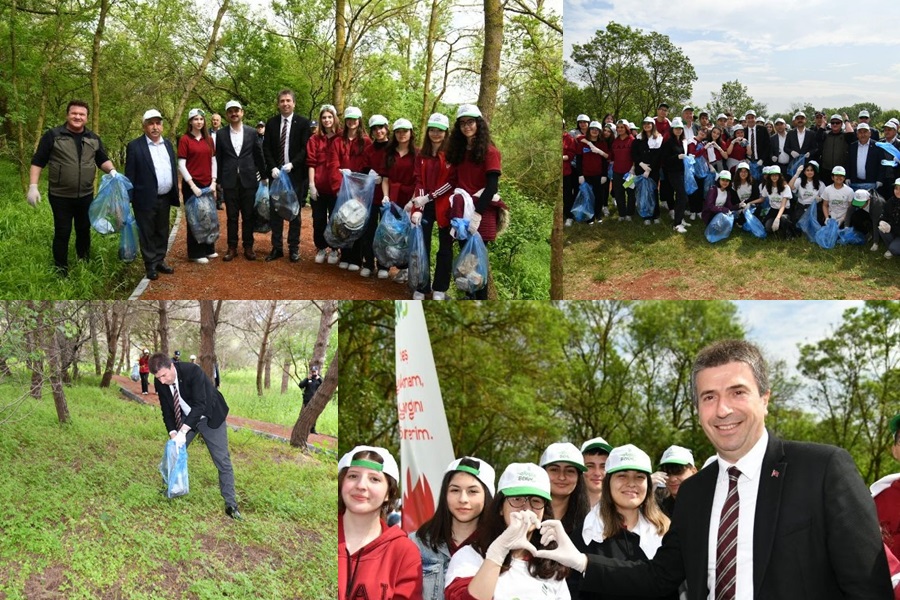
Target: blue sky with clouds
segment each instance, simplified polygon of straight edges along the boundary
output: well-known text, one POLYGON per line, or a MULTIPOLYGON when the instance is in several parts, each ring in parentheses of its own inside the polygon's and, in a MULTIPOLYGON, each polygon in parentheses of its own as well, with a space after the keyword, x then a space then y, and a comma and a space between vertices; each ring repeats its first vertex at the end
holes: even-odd
POLYGON ((839 2, 835 0, 805 0, 801 3, 781 0, 759 0, 749 3, 714 0, 564 0, 564 57, 568 61, 573 44, 587 43, 596 31, 612 21, 646 31, 662 32, 690 58, 698 77, 694 84, 691 103, 702 106, 710 102, 710 93, 720 91, 722 82, 737 79, 746 86, 751 97, 768 105, 770 112, 787 112, 793 102, 809 102, 818 108, 850 105, 860 102, 873 102, 883 109, 900 108, 900 99, 896 92, 900 74, 900 36, 897 24, 900 17, 900 4, 890 1, 857 0, 853 2, 839 2))

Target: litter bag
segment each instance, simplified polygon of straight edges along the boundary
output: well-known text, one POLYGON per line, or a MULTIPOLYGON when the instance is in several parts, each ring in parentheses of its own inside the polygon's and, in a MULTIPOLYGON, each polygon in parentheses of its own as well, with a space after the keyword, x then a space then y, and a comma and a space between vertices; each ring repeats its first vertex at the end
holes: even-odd
POLYGON ((702 179, 706 177, 710 172, 709 165, 706 159, 702 157, 699 158, 695 157, 693 166, 693 170, 694 174, 697 179, 702 179))
POLYGON ((638 212, 641 217, 646 219, 652 217, 654 210, 654 194, 656 182, 652 179, 641 175, 634 178, 635 182, 637 206, 638 212))
POLYGON ((272 202, 272 207, 283 220, 291 220, 298 215, 300 208, 299 201, 288 174, 282 171, 276 179, 275 177, 269 188, 269 192, 272 202))
POLYGON ((594 216, 594 206, 595 198, 592 186, 586 181, 581 184, 572 209, 573 217, 579 222, 586 222, 591 220, 594 216))
POLYGON ((760 239, 765 239, 767 235, 764 224, 756 217, 752 210, 748 208, 744 212, 745 221, 742 228, 750 233, 754 236, 760 239))
POLYGON ((852 227, 847 227, 839 231, 838 239, 838 243, 842 245, 863 245, 866 241, 866 236, 854 228, 852 227))
POLYGON ((684 164, 684 181, 685 191, 687 195, 692 194, 698 190, 698 186, 694 174, 693 168, 696 161, 694 156, 687 154, 683 160, 684 164))
POLYGON ((826 219, 826 223, 815 235, 815 240, 818 245, 824 249, 833 249, 838 239, 839 231, 839 227, 837 221, 832 218, 826 219))
POLYGON ((818 222, 817 217, 817 203, 813 201, 798 221, 797 225, 807 238, 811 242, 815 243, 815 237, 821 226, 818 222))
POLYGON ((372 170, 368 175, 357 173, 342 173, 342 181, 335 205, 324 234, 329 246, 335 248, 348 248, 363 235, 368 220, 375 188, 377 175, 372 170))
POLYGON ((411 225, 409 236, 408 280, 408 287, 412 293, 425 287, 429 278, 429 257, 425 246, 423 230, 420 223, 419 225, 411 225))
POLYGON ((131 212, 130 202, 128 192, 134 187, 125 175, 118 174, 114 177, 106 174, 101 177, 101 184, 96 196, 89 206, 89 217, 91 224, 97 232, 104 235, 121 231, 127 217, 131 212))
POLYGON ((788 180, 789 179, 794 176, 798 168, 804 164, 805 164, 806 159, 805 155, 800 155, 791 161, 786 172, 788 180))
POLYGON ((718 213, 711 220, 705 231, 705 236, 710 243, 714 243, 727 238, 731 234, 733 226, 734 218, 734 214, 718 213))
POLYGON ((757 182, 761 182, 762 174, 762 167, 753 161, 748 161, 750 169, 750 174, 753 180, 757 182))
POLYGON ((166 497, 173 498, 184 495, 189 494, 189 483, 187 461, 187 450, 185 445, 179 449, 176 444, 175 440, 171 439, 165 445, 163 458, 159 466, 159 470, 162 476, 164 483, 167 487, 166 497))
POLYGON ((486 247, 480 234, 476 232, 470 236, 453 265, 453 276, 458 289, 468 294, 472 294, 486 286, 488 277, 488 256, 486 247))
POLYGON ((269 188, 266 183, 260 182, 255 196, 254 207, 256 211, 265 221, 269 221, 271 214, 269 196, 269 188))
POLYGON ((373 249, 380 269, 387 269, 392 266, 405 267, 409 256, 409 230, 411 225, 408 214, 397 205, 392 202, 382 209, 381 220, 374 235, 373 249))
POLYGON ((133 215, 129 213, 124 223, 121 231, 119 247, 119 259, 127 263, 134 261, 137 256, 138 248, 138 241, 137 227, 133 215))
POLYGON ((200 197, 192 196, 185 201, 185 212, 190 229, 199 244, 212 244, 219 238, 219 226, 216 202, 212 195, 210 188, 202 188, 200 197))
POLYGON ((454 238, 460 241, 464 241, 468 239, 468 230, 469 220, 457 217, 452 219, 451 220, 451 230, 456 232, 454 238))
POLYGON ((132 381, 140 381, 140 368, 138 363, 134 363, 132 367, 131 373, 130 377, 132 381))

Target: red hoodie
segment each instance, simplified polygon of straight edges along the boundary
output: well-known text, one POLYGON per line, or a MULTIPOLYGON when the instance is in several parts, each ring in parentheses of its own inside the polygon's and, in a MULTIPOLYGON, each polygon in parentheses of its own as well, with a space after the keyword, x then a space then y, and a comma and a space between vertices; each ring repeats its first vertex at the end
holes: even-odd
POLYGON ((343 513, 339 513, 338 522, 338 600, 423 600, 423 577, 421 557, 418 547, 399 527, 389 527, 383 519, 381 523, 382 534, 350 556, 347 550, 343 527, 343 513))

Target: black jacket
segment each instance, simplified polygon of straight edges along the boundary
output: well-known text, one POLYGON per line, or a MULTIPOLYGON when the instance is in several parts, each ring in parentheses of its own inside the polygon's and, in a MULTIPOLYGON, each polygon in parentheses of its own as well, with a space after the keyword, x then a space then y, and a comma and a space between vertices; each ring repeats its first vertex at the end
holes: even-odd
MULTIPOLYGON (((647 556, 640 547, 640 535, 625 529, 613 536, 605 539, 601 542, 593 541, 587 546, 586 554, 599 556, 631 562, 648 560, 647 556)), ((583 600, 631 600, 636 597, 631 594, 598 594, 581 590, 579 597, 583 600)), ((678 591, 649 598, 663 600, 678 600, 678 591)))
POLYGON ((320 386, 323 378, 319 377, 314 378, 308 377, 298 384, 301 389, 303 389, 303 405, 306 406, 313 397, 320 386))
MULTIPOLYGON (((125 174, 133 185, 133 189, 129 192, 135 210, 151 210, 157 205, 158 191, 158 184, 154 165, 148 145, 148 139, 144 134, 127 144, 125 174)), ((172 181, 172 187, 166 196, 170 205, 179 206, 178 193, 178 184, 175 167, 175 154, 169 140, 163 138, 163 142, 169 158, 172 181)))
MULTIPOLYGON (((222 425, 229 411, 228 407, 223 396, 215 387, 214 383, 203 371, 200 366, 189 362, 173 362, 178 378, 178 386, 181 399, 191 407, 191 413, 184 416, 183 423, 196 430, 201 417, 206 415, 208 426, 215 429, 222 425)), ((155 379, 155 390, 158 395, 163 418, 167 431, 172 431, 176 429, 175 415, 171 387, 155 379)))
POLYGON ((885 152, 876 146, 874 138, 869 140, 869 149, 867 154, 865 163, 866 175, 865 179, 861 179, 857 171, 857 157, 860 145, 858 141, 851 144, 848 151, 847 178, 853 183, 874 183, 882 181, 882 170, 881 161, 885 152))
POLYGON ((232 189, 237 188, 239 180, 242 187, 246 189, 255 189, 258 183, 257 172, 262 179, 268 179, 269 174, 265 172, 265 164, 261 150, 257 142, 257 132, 253 128, 243 125, 243 139, 240 157, 236 155, 230 136, 231 126, 225 127, 216 132, 216 154, 218 177, 218 182, 224 189, 232 189))
MULTIPOLYGON (((294 113, 291 120, 289 138, 287 142, 288 157, 293 166, 289 176, 294 187, 299 190, 303 181, 308 179, 308 171, 306 159, 307 153, 307 144, 311 132, 309 120, 294 113)), ((281 114, 277 114, 269 119, 266 123, 266 134, 263 145, 263 150, 266 164, 269 171, 276 167, 281 168, 284 163, 281 153, 280 142, 282 122, 281 114)))

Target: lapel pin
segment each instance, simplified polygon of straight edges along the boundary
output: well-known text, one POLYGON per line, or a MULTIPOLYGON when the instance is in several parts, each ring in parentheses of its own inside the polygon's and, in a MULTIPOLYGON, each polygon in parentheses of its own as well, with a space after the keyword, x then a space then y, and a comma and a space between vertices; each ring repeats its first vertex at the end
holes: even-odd
POLYGON ((771 474, 771 477, 777 478, 780 474, 778 470, 774 470, 774 468, 771 474))

